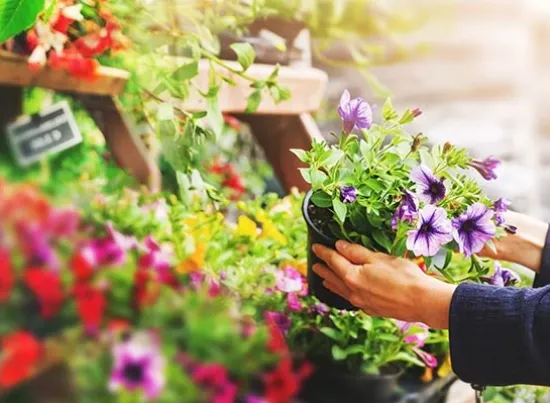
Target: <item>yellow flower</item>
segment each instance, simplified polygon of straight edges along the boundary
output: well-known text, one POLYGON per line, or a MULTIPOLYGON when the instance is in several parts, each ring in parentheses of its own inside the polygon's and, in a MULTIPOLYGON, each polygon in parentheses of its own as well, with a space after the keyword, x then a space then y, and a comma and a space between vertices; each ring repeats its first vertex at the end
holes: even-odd
POLYGON ((426 367, 424 373, 420 378, 423 383, 428 383, 432 381, 433 379, 433 372, 432 368, 426 367))
POLYGON ((438 370, 437 375, 442 378, 448 375, 448 374, 452 372, 452 368, 451 361, 450 353, 448 353, 445 360, 438 370))
POLYGON ((295 260, 288 260, 283 262, 280 266, 281 269, 283 269, 290 266, 291 267, 295 268, 299 273, 306 277, 307 277, 307 264, 305 261, 295 260))
POLYGON ((257 226, 255 222, 246 216, 242 215, 238 217, 238 224, 236 230, 236 235, 239 236, 254 238, 257 236, 257 226))
POLYGON ((203 268, 205 263, 205 259, 206 251, 205 245, 201 243, 196 243, 194 252, 184 261, 179 264, 176 268, 177 273, 186 274, 197 271, 203 268))
POLYGON ((272 239, 277 241, 283 245, 287 245, 287 240, 271 221, 264 221, 262 227, 262 231, 260 237, 265 238, 272 239))

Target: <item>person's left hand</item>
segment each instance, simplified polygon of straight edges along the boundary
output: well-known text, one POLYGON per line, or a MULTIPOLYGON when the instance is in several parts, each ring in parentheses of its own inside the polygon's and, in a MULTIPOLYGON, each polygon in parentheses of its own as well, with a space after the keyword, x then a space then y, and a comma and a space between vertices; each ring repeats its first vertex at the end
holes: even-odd
POLYGON ((367 313, 374 316, 390 317, 409 322, 422 322, 434 328, 447 328, 449 321, 449 309, 452 296, 456 287, 442 282, 427 275, 416 265, 410 261, 371 251, 359 245, 351 244, 345 241, 337 241, 337 251, 320 245, 313 245, 313 252, 327 264, 314 265, 313 270, 324 279, 324 286, 347 300, 367 313))

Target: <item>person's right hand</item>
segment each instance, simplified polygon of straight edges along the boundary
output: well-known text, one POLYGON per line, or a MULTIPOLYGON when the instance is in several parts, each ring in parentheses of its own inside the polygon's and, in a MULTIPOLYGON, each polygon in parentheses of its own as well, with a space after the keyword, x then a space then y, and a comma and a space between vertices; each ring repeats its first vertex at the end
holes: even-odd
POLYGON ((539 273, 543 250, 548 229, 548 224, 534 218, 519 213, 511 212, 506 212, 504 216, 506 223, 517 228, 516 234, 509 234, 498 240, 494 240, 495 251, 487 246, 477 255, 484 257, 516 263, 528 268, 539 273))

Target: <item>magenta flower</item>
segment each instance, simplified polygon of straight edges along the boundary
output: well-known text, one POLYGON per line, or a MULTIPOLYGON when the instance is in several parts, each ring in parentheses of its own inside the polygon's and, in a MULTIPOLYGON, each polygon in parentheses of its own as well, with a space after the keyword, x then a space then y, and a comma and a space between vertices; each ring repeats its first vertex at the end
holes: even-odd
POLYGON ((202 285, 205 279, 205 275, 201 272, 196 271, 190 273, 189 276, 191 282, 191 286, 195 289, 199 289, 202 285))
POLYGON ((275 271, 276 284, 276 288, 280 291, 288 293, 302 293, 304 289, 305 284, 305 280, 303 276, 295 269, 291 267, 287 267, 287 268, 280 270, 275 271))
POLYGON ((342 186, 340 190, 340 199, 342 202, 347 204, 355 202, 355 201, 357 197, 357 191, 355 187, 351 186, 342 186))
POLYGON ((436 368, 438 363, 437 358, 431 354, 418 348, 413 348, 413 351, 417 354, 419 358, 423 360, 427 367, 432 368, 436 368))
POLYGON ((66 209, 53 209, 49 214, 45 226, 45 230, 51 235, 55 237, 69 237, 75 233, 80 223, 80 217, 77 211, 68 208, 66 209))
POLYGON ((497 178, 496 169, 501 165, 501 161, 494 157, 491 156, 483 160, 475 160, 471 161, 468 165, 473 168, 476 169, 485 180, 492 180, 497 178))
POLYGON ((233 403, 236 398, 238 390, 237 386, 230 382, 227 370, 224 366, 218 363, 210 363, 206 364, 200 364, 196 366, 192 373, 192 379, 198 384, 206 388, 211 393, 210 400, 213 403, 233 403))
POLYGON ((152 269, 157 272, 160 280, 164 283, 168 283, 172 281, 172 274, 171 270, 172 266, 172 255, 168 250, 164 249, 149 235, 144 242, 144 246, 146 251, 144 255, 141 256, 138 263, 140 268, 145 269, 152 269))
POLYGON ((164 371, 164 360, 161 354, 158 346, 154 339, 147 334, 143 333, 132 336, 131 339, 115 345, 113 349, 113 354, 114 364, 109 383, 109 388, 114 391, 121 389, 132 391, 140 390, 144 393, 146 398, 152 400, 157 398, 163 390, 165 384, 164 371))
POLYGON ((338 108, 338 112, 343 122, 343 131, 348 134, 355 128, 359 130, 371 128, 372 122, 372 110, 369 104, 361 98, 356 98, 352 99, 348 90, 345 90, 341 96, 338 108))
POLYGON ((303 309, 303 305, 299 299, 296 293, 288 293, 287 296, 287 306, 288 310, 292 312, 295 312, 299 311, 303 309))
POLYGON ((418 213, 418 198, 412 193, 405 189, 402 200, 399 206, 395 212, 392 219, 392 228, 396 231, 399 221, 405 221, 411 223, 416 217, 418 213))
POLYGON ((493 276, 489 277, 485 279, 489 284, 501 287, 505 287, 513 285, 517 283, 521 280, 517 274, 511 270, 504 268, 497 262, 495 262, 495 270, 493 276))
POLYGON ((459 247, 460 252, 467 257, 482 250, 486 243, 493 238, 496 232, 495 226, 491 220, 493 216, 493 212, 484 205, 480 203, 475 203, 457 218, 453 220, 453 236, 459 247))
POLYGON ((219 282, 213 279, 209 279, 208 291, 208 295, 211 297, 215 297, 221 294, 222 290, 221 286, 219 282))
POLYGON ((275 323, 280 330, 285 334, 287 333, 290 328, 291 324, 291 320, 288 316, 283 313, 277 312, 269 311, 265 313, 266 320, 270 323, 275 323))
POLYGON ((48 238, 45 232, 37 225, 23 223, 19 223, 16 228, 17 235, 25 257, 26 263, 28 265, 44 266, 52 270, 59 270, 61 266, 54 249, 50 246, 48 238))
POLYGON ((430 205, 426 205, 420 212, 416 229, 409 231, 407 241, 407 248, 415 253, 416 256, 433 256, 438 252, 442 245, 446 244, 452 240, 452 227, 451 222, 447 219, 447 215, 444 209, 430 205))
POLYGON ((446 195, 446 188, 442 181, 436 178, 430 168, 422 164, 421 166, 413 168, 411 172, 411 179, 416 185, 417 194, 421 200, 431 204, 435 204, 442 200, 446 195))
POLYGON ((402 333, 405 335, 404 340, 405 343, 413 346, 413 350, 418 357, 421 358, 428 367, 433 368, 437 367, 437 359, 432 355, 420 349, 424 346, 429 334, 429 326, 419 322, 414 323, 395 320, 402 333))
POLYGON ((268 401, 264 398, 260 396, 254 395, 248 395, 245 399, 245 403, 268 403, 268 401))

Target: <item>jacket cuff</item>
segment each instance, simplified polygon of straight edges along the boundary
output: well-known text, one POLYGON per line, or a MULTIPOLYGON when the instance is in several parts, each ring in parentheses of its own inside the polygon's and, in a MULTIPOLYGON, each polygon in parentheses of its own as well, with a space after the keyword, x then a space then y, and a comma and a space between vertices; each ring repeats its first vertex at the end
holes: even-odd
POLYGON ((540 288, 550 284, 550 226, 546 236, 545 243, 542 254, 541 265, 539 272, 535 277, 533 288, 540 288))

